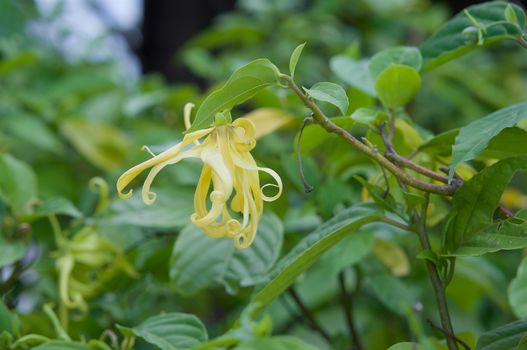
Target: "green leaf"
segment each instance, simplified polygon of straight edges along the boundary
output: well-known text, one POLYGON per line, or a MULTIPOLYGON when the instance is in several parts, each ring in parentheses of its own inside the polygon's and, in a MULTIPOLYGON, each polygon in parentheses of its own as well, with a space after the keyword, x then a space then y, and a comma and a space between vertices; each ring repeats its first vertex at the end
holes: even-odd
POLYGON ((384 106, 391 108, 395 108, 403 106, 413 99, 420 89, 421 81, 420 75, 416 69, 405 65, 397 64, 392 64, 380 73, 376 80, 375 87, 378 96, 384 106))
POLYGON ((402 46, 386 49, 376 54, 370 59, 368 67, 371 75, 375 79, 387 68, 392 64, 397 64, 404 65, 415 68, 418 72, 421 68, 422 64, 422 58, 420 50, 416 47, 402 46))
POLYGON ((208 236, 195 226, 190 225, 183 229, 175 243, 170 263, 170 276, 179 292, 183 295, 191 295, 205 288, 218 284, 223 284, 229 293, 235 293, 238 287, 245 287, 254 285, 267 273, 277 260, 283 242, 283 229, 280 220, 273 214, 265 213, 259 223, 255 240, 248 248, 241 250, 235 248, 231 239, 215 239, 208 236), (206 250, 207 254, 203 254, 206 250))
POLYGON ((418 148, 420 152, 425 152, 432 155, 440 155, 447 156, 451 154, 452 145, 455 143, 455 139, 459 132, 459 129, 454 129, 442 133, 435 136, 431 138, 421 145, 418 148))
POLYGON ((489 159, 501 159, 521 155, 527 155, 527 131, 524 130, 518 127, 510 127, 502 130, 498 135, 491 139, 484 151, 480 154, 478 158, 489 159))
POLYGON ((3 117, 0 121, 0 126, 9 133, 24 143, 26 146, 31 148, 38 152, 44 150, 52 152, 56 154, 63 154, 64 148, 57 136, 49 128, 40 117, 29 114, 18 114, 11 117, 3 117))
POLYGON ((388 308, 399 315, 404 316, 405 314, 405 308, 414 306, 418 301, 418 295, 417 290, 408 284, 405 283, 400 279, 384 271, 380 271, 373 273, 369 273, 367 277, 367 282, 379 300, 388 308))
POLYGON ((66 215, 71 217, 78 218, 82 217, 83 215, 75 205, 69 200, 60 196, 55 198, 51 198, 46 200, 42 203, 37 206, 35 210, 35 216, 39 217, 43 217, 51 215, 66 215))
POLYGON ((195 119, 191 127, 187 131, 187 133, 210 127, 214 120, 216 113, 232 109, 234 106, 243 102, 255 95, 258 91, 268 86, 279 82, 279 70, 267 59, 257 59, 240 68, 234 72, 224 86, 207 96, 198 109, 195 119))
POLYGON ((368 125, 372 125, 380 119, 381 119, 386 115, 383 112, 373 108, 359 108, 353 112, 350 116, 352 120, 358 123, 368 125))
MULTIPOLYGON (((420 49, 424 60, 424 71, 432 69, 444 63, 462 55, 478 47, 477 40, 472 40, 469 38, 465 37, 464 30, 473 25, 470 19, 464 12, 460 12, 445 24, 428 39, 423 44, 420 49)), ((498 41, 517 38, 521 36, 526 24, 525 14, 519 6, 505 2, 487 2, 485 3, 471 6, 466 9, 470 15, 479 23, 485 26, 485 32, 483 35, 484 45, 498 41), (517 18, 518 25, 508 22, 505 9, 510 6, 517 18)))
POLYGON ((515 25, 519 25, 518 18, 518 17, 515 10, 511 5, 510 3, 506 6, 505 11, 505 13, 504 13, 506 21, 515 25))
POLYGON ((207 330, 201 321, 194 315, 182 313, 168 313, 148 318, 139 325, 132 328, 133 333, 147 342, 154 345, 163 350, 180 350, 192 348, 208 340, 207 330))
POLYGON ((493 215, 499 204, 502 194, 514 173, 519 170, 527 170, 527 155, 502 160, 483 170, 473 177, 457 190, 453 197, 453 215, 444 236, 444 250, 447 255, 479 255, 504 249, 515 249, 527 247, 527 221, 518 218, 514 218, 492 222, 493 215))
POLYGON ((523 102, 499 110, 487 116, 477 120, 460 129, 456 138, 456 142, 452 148, 452 163, 450 167, 449 178, 451 180, 459 163, 468 161, 476 157, 486 148, 490 141, 504 129, 515 125, 521 120, 527 116, 527 102, 523 102))
POLYGON ((81 119, 67 119, 61 123, 61 132, 72 144, 79 153, 95 166, 107 171, 113 171, 123 164, 129 149, 129 143, 127 138, 114 126, 107 124, 92 123, 81 119))
POLYGON ((339 55, 332 58, 330 62, 330 67, 333 73, 340 79, 346 83, 365 93, 370 96, 375 97, 376 95, 373 79, 369 73, 368 68, 369 61, 365 59, 363 60, 355 60, 349 57, 343 55, 339 55))
POLYGON ((4 200, 12 209, 15 215, 19 216, 31 213, 32 209, 32 204, 37 200, 37 178, 31 167, 27 164, 15 158, 8 154, 0 155, 0 198, 4 200))
POLYGON ((0 236, 0 247, 2 247, 2 254, 0 254, 0 268, 7 265, 11 264, 19 260, 25 255, 26 247, 24 243, 20 241, 9 242, 0 236))
MULTIPOLYGON (((19 321, 16 315, 11 312, 4 304, 2 300, 0 300, 0 331, 6 331, 12 335, 18 335, 19 331, 19 325, 20 327, 19 321)), ((3 243, 1 246, 4 247, 3 243)))
MULTIPOLYGON (((301 145, 301 153, 306 155, 310 153, 310 151, 321 144, 333 136, 318 124, 309 124, 304 130, 301 145)), ((336 117, 330 118, 331 121, 342 128, 347 128, 353 125, 354 121, 350 118, 346 116, 336 117)), ((292 173, 292 180, 303 190, 303 186, 298 178, 298 168, 296 164, 291 164, 289 161, 285 164, 294 170, 292 173)), ((309 167, 309 160, 304 160, 304 168, 306 165, 309 167)), ((298 138, 298 133, 295 140, 295 148, 298 138)), ((309 168, 308 169, 304 169, 304 171, 309 171, 309 168)), ((315 186, 317 184, 311 184, 315 186)), ((312 180, 308 178, 308 180, 312 180)))
POLYGON ((417 343, 411 342, 400 342, 402 343, 397 343, 389 347, 388 350, 424 350, 424 347, 421 345, 417 343))
POLYGON ((518 318, 523 319, 527 318, 527 258, 524 258, 518 268, 516 277, 512 280, 509 286, 508 291, 508 299, 514 313, 518 318))
POLYGON ((48 342, 38 346, 31 349, 35 350, 92 350, 86 345, 78 342, 66 341, 58 341, 55 340, 48 342))
POLYGON ((255 307, 255 313, 261 310, 271 302, 291 285, 295 282, 296 278, 310 267, 314 263, 328 250, 349 234, 353 233, 366 224, 379 220, 381 216, 379 209, 373 205, 361 204, 352 207, 343 211, 328 221, 321 225, 314 231, 309 234, 303 239, 280 260, 267 278, 268 282, 264 284, 252 300, 250 307, 255 307))
POLYGON ((522 102, 497 111, 485 117, 479 119, 460 129, 452 149, 452 162, 449 173, 449 179, 451 180, 455 172, 455 168, 462 162, 472 160, 482 152, 487 146, 490 141, 504 129, 515 125, 521 120, 527 116, 527 102, 522 102))
POLYGON ((279 218, 270 212, 266 212, 262 217, 258 225, 257 234, 256 238, 249 248, 241 250, 236 250, 228 264, 225 274, 222 278, 222 282, 230 293, 234 293, 238 286, 245 287, 256 285, 269 271, 274 265, 278 259, 283 242, 283 227, 279 218))
POLYGON ((306 93, 315 99, 321 101, 329 103, 337 107, 344 116, 347 111, 349 104, 348 98, 344 89, 340 86, 336 84, 328 82, 319 82, 314 85, 309 89, 305 89, 306 93))
POLYGON ((165 229, 170 228, 181 228, 188 224, 193 208, 187 204, 192 201, 194 190, 182 187, 161 187, 153 190, 158 194, 156 201, 152 205, 146 206, 139 195, 126 200, 117 199, 111 203, 110 207, 103 217, 98 219, 99 225, 135 225, 141 227, 145 227, 165 229))
POLYGON ((247 342, 245 342, 233 349, 237 350, 302 350, 316 350, 317 348, 311 345, 291 336, 276 336, 269 338, 257 338, 247 342))
POLYGON ((289 67, 289 69, 291 77, 294 77, 295 70, 300 56, 306 44, 307 43, 303 43, 303 44, 298 45, 294 50, 290 58, 289 67))
POLYGON ((516 321, 484 333, 479 338, 475 350, 516 350, 519 343, 527 331, 527 321, 523 320, 516 321))

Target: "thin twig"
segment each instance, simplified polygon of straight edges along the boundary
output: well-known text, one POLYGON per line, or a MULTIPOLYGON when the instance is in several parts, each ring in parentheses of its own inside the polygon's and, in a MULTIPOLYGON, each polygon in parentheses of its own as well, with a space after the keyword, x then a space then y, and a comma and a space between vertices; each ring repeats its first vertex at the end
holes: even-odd
POLYGON ((362 350, 363 348, 361 344, 359 332, 357 330, 355 323, 353 319, 353 301, 354 293, 347 292, 345 281, 345 276, 344 271, 341 271, 338 276, 339 280, 340 294, 341 303, 343 307, 348 329, 352 338, 353 349, 358 350, 362 350))
MULTIPOLYGON (((281 295, 278 299, 278 300, 283 307, 294 321, 299 324, 303 324, 309 327, 312 326, 305 320, 307 319, 303 318, 293 310, 292 306, 289 303, 285 297, 285 295, 281 295)), ((289 327, 285 327, 284 331, 288 331, 289 327)))
POLYGON ((313 122, 313 118, 311 116, 304 119, 300 129, 298 138, 297 143, 297 159, 300 176, 302 183, 304 187, 304 192, 309 193, 313 191, 313 187, 309 184, 304 174, 302 163, 301 148, 301 141, 304 129, 307 125, 313 122))
MULTIPOLYGON (((429 276, 433 287, 442 327, 445 331, 451 334, 455 334, 452 325, 448 308, 445 291, 445 285, 440 276, 437 266, 429 260, 425 260, 429 276)), ((426 250, 431 250, 431 246, 428 235, 426 220, 429 202, 429 193, 426 196, 426 201, 423 205, 420 213, 413 209, 413 217, 422 248, 426 250)), ((457 350, 456 342, 451 337, 446 337, 446 340, 449 350, 457 350)))
MULTIPOLYGON (((384 154, 386 158, 391 160, 402 166, 413 170, 432 179, 448 184, 448 176, 441 174, 435 172, 398 154, 394 147, 390 137, 387 136, 384 132, 384 124, 380 129, 380 133, 383 140, 387 148, 384 154)), ((457 183, 456 182, 456 187, 459 187, 457 183)))
POLYGON ((465 350, 471 350, 470 346, 465 342, 453 334, 449 332, 441 327, 433 323, 431 320, 427 319, 427 323, 433 328, 439 331, 447 337, 447 339, 449 338, 460 344, 465 350))
POLYGON ((380 221, 390 225, 401 229, 407 231, 412 231, 411 227, 409 227, 409 226, 399 222, 386 217, 382 217, 380 220, 380 221))
POLYGON ((325 339, 331 344, 331 337, 322 327, 318 322, 312 313, 307 307, 302 300, 293 287, 288 289, 289 296, 290 295, 304 316, 310 323, 312 328, 316 331, 325 339))

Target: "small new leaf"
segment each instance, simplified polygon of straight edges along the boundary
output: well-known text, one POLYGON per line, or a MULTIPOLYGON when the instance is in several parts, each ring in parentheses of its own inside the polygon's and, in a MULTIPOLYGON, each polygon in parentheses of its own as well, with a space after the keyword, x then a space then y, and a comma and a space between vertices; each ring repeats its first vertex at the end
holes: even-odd
POLYGON ((518 25, 518 19, 515 11, 513 7, 509 4, 508 4, 505 10, 505 19, 508 20, 506 21, 515 25, 518 25))
POLYGON ((290 74, 293 79, 294 77, 295 70, 300 56, 306 44, 306 42, 304 42, 304 43, 297 46, 294 50, 290 58, 289 67, 290 74))
POLYGON ((337 107, 344 116, 347 111, 349 104, 348 98, 344 89, 340 86, 336 84, 328 82, 318 82, 310 89, 305 90, 308 95, 317 100, 329 103, 337 107))

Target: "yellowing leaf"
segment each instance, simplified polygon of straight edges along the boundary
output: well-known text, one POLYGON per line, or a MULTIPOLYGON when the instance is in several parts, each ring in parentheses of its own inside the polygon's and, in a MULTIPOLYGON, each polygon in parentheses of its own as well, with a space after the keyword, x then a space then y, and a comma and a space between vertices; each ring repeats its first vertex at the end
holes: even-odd
POLYGON ((396 129, 401 132, 404 137, 405 142, 410 148, 414 149, 419 147, 423 142, 422 138, 415 128, 405 121, 401 119, 395 119, 395 125, 396 129))
POLYGON ((118 168, 124 162, 129 145, 128 139, 119 130, 112 126, 104 124, 98 124, 79 119, 69 119, 62 122, 61 130, 64 136, 70 141, 80 154, 95 166, 108 171, 118 168))
POLYGON ((255 138, 258 139, 279 129, 289 127, 294 125, 295 118, 293 116, 282 110, 274 108, 261 108, 253 111, 243 116, 245 118, 250 119, 254 123, 255 127, 255 138))
POLYGON ((407 256, 403 249, 396 243, 391 241, 380 239, 376 239, 373 249, 373 253, 391 272, 395 276, 405 276, 409 274, 410 268, 410 264, 407 256))

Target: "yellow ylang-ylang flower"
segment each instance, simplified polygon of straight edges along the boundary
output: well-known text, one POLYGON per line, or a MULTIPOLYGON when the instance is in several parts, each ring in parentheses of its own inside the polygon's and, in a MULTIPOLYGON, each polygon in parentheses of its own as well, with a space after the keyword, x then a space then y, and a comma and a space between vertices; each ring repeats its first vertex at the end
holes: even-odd
MULTIPOLYGON (((239 118, 231 122, 216 122, 215 126, 186 134, 180 143, 157 155, 152 154, 152 158, 126 171, 117 181, 117 190, 121 198, 130 198, 132 191, 123 192, 130 182, 145 170, 151 168, 142 188, 142 199, 147 204, 153 204, 157 195, 149 189, 155 177, 164 167, 188 158, 199 158, 204 163, 194 196, 194 212, 191 217, 191 221, 210 236, 216 238, 225 237, 232 238, 238 248, 247 248, 254 240, 258 223, 263 211, 263 201, 275 201, 282 193, 282 183, 280 177, 273 169, 258 167, 250 152, 256 145, 255 126, 249 118, 239 118), (260 170, 272 176, 277 184, 260 185, 259 174, 260 170), (274 196, 266 196, 262 190, 267 186, 275 186, 278 190, 274 196), (206 202, 209 197, 210 203, 206 202)), ((184 111, 184 119, 187 130, 190 126, 190 114, 193 104, 186 104, 184 111)))

